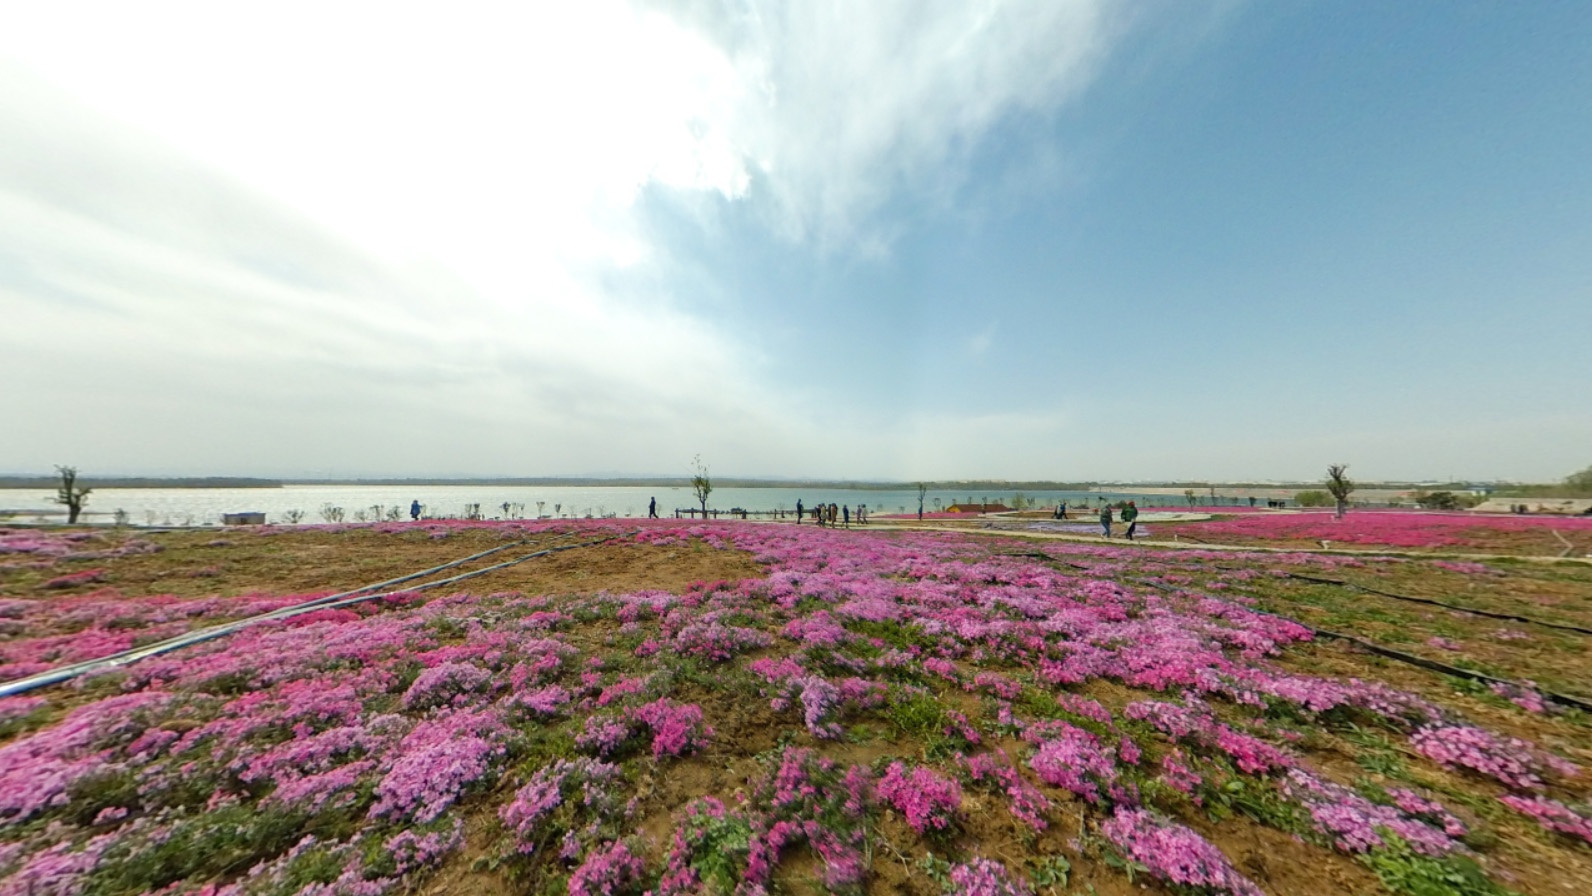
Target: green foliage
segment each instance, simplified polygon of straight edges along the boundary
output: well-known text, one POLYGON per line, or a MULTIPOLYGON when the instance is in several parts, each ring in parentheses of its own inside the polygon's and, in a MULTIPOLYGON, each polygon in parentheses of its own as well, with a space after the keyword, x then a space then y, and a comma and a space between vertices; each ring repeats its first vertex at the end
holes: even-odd
POLYGON ((190 878, 209 879, 242 872, 258 863, 279 856, 302 838, 307 818, 303 813, 234 804, 173 822, 169 836, 159 842, 130 839, 113 844, 90 875, 84 896, 127 896, 160 889, 174 882, 190 878))
POLYGON ((876 638, 895 648, 908 649, 913 647, 926 648, 932 647, 937 643, 936 639, 915 625, 907 622, 882 620, 847 619, 844 624, 847 629, 866 638, 876 638))
POLYGON ((138 780, 133 771, 124 768, 116 769, 106 768, 86 775, 74 781, 68 789, 68 812, 76 824, 86 827, 92 824, 101 811, 110 808, 137 809, 140 805, 138 780))
POLYGON ((1564 484, 1567 489, 1576 494, 1586 496, 1592 496, 1592 465, 1565 478, 1564 484))
POLYGON ((949 893, 955 889, 950 879, 951 865, 949 861, 935 856, 933 852, 929 852, 916 863, 916 868, 936 884, 944 892, 949 893))
POLYGON ((933 760, 946 759, 964 751, 971 746, 957 731, 939 701, 931 695, 898 691, 893 693, 884 711, 887 718, 897 729, 909 738, 921 742, 925 758, 933 760))
POLYGON ((1484 499, 1468 494, 1457 494, 1453 492, 1444 490, 1429 492, 1418 490, 1412 494, 1412 500, 1422 508, 1434 510, 1448 510, 1467 509, 1480 503, 1484 499))
POLYGON ((1321 490, 1307 490, 1296 493, 1294 500, 1300 507, 1319 507, 1332 506, 1332 497, 1328 492, 1321 490))
POLYGON ((447 641, 463 640, 467 635, 469 630, 465 623, 457 619, 444 616, 438 616, 426 621, 425 628, 440 640, 447 641))
MULTIPOLYGON (((1061 706, 1050 692, 1036 688, 1027 688, 1019 699, 1019 704, 1039 718, 1060 720, 1096 735, 1108 743, 1116 739, 1116 732, 1109 726, 1096 720, 1071 711, 1061 706)), ((1141 728, 1140 733, 1145 733, 1140 726, 1129 724, 1125 729, 1132 733, 1135 728, 1141 728)))
POLYGON ((1053 855, 1040 858, 1031 858, 1027 861, 1031 868, 1029 879, 1036 892, 1054 892, 1059 889, 1065 890, 1068 886, 1072 866, 1066 858, 1060 855, 1053 855))
POLYGON ((943 731, 949 722, 939 702, 928 694, 898 694, 893 696, 885 711, 890 719, 903 733, 915 738, 923 739, 944 737, 943 731))
POLYGON ((57 713, 48 706, 41 706, 28 712, 0 720, 0 741, 41 728, 50 721, 56 717, 57 713))
POLYGON ((733 812, 717 817, 697 816, 691 822, 687 840, 697 845, 690 863, 699 876, 707 893, 726 894, 734 892, 742 879, 750 849, 751 829, 748 820, 733 812))
POLYGON ((1235 774, 1217 785, 1215 775, 1208 777, 1201 790, 1206 799, 1208 809, 1213 817, 1236 812, 1286 833, 1305 835, 1313 830, 1306 811, 1299 805, 1286 799, 1268 780, 1235 774))
MULTIPOLYGON (((278 890, 283 894, 296 894, 315 884, 326 885, 336 880, 343 871, 345 859, 325 845, 317 845, 306 850, 295 857, 282 873, 282 884, 278 890)), ((380 852, 395 872, 396 865, 390 852, 384 849, 380 852)), ((381 845, 382 841, 376 839, 375 844, 381 845)))
POLYGON ((1454 854, 1439 858, 1415 854, 1404 841, 1389 832, 1383 831, 1383 839, 1390 843, 1389 847, 1372 851, 1361 858, 1376 874, 1387 889, 1401 896, 1505 896, 1511 892, 1492 881, 1472 859, 1454 854))
POLYGON ((199 683, 195 688, 201 692, 228 697, 243 695, 256 689, 255 673, 245 670, 236 670, 219 674, 199 683))

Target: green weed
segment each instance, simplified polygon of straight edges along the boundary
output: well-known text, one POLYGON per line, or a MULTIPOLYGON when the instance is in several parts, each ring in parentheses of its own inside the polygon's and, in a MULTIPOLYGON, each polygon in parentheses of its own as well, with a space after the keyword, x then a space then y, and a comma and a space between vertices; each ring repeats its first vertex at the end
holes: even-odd
POLYGON ((1506 896, 1512 892, 1493 882, 1472 859, 1462 856, 1452 855, 1440 858, 1415 854, 1404 841, 1390 833, 1384 832, 1384 840, 1390 844, 1387 848, 1375 850, 1361 857, 1387 889, 1400 896, 1506 896))

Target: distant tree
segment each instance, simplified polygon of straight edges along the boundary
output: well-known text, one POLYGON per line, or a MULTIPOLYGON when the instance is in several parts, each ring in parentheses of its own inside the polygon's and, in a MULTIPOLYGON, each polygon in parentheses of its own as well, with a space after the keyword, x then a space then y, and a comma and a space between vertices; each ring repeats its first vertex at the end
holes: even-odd
POLYGON ((924 503, 928 488, 926 483, 920 482, 916 484, 919 503, 917 515, 920 522, 923 518, 924 514, 924 503))
POLYGON ((1321 490, 1309 490, 1296 493, 1293 500, 1301 507, 1322 507, 1329 506, 1332 502, 1332 497, 1328 492, 1321 490))
POLYGON ((67 508, 69 524, 76 524, 86 502, 87 496, 92 492, 92 488, 84 488, 76 486, 77 471, 75 467, 57 465, 56 469, 61 479, 61 483, 52 502, 63 505, 67 508))
POLYGON ((1444 490, 1432 492, 1418 491, 1412 497, 1416 504, 1424 509, 1437 510, 1451 510, 1458 509, 1462 506, 1462 502, 1454 493, 1444 490))
POLYGON ((345 513, 342 507, 326 503, 320 508, 319 513, 323 520, 328 523, 339 523, 343 521, 345 513))
POLYGON ((1346 512, 1349 496, 1353 491, 1356 485, 1346 476, 1347 464, 1331 464, 1327 469, 1326 489, 1332 496, 1336 503, 1336 518, 1341 519, 1346 512))
POLYGON ((1185 489, 1184 496, 1188 504, 1191 509, 1197 504, 1197 496, 1194 490, 1191 488, 1189 489, 1185 489))
POLYGON ((284 518, 287 523, 292 525, 296 525, 300 523, 304 517, 304 511, 297 509, 292 509, 284 513, 284 518))
POLYGON ((694 457, 693 462, 692 489, 695 496, 700 503, 704 521, 707 517, 707 500, 713 488, 708 470, 698 454, 694 457))
POLYGON ((1565 486, 1572 492, 1585 495, 1592 495, 1592 465, 1565 478, 1565 486))

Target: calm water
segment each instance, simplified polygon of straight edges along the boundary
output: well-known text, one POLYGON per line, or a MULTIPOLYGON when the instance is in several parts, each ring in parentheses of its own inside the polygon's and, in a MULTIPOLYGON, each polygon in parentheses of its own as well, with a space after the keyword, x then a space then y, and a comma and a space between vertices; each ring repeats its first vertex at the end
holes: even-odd
MULTIPOLYGON (((269 523, 286 523, 292 510, 302 513, 302 523, 323 523, 322 507, 343 507, 345 521, 353 522, 361 512, 367 519, 396 507, 406 520, 410 503, 418 499, 428 517, 462 517, 475 504, 484 518, 645 516, 649 498, 656 497, 660 516, 673 516, 674 510, 698 506, 690 488, 601 487, 395 486, 331 486, 291 486, 263 489, 96 489, 88 498, 83 522, 108 523, 119 508, 133 525, 219 525, 223 513, 264 512, 269 523)), ((854 507, 865 503, 874 514, 916 512, 917 490, 759 488, 715 488, 708 499, 711 509, 742 508, 753 511, 793 510, 798 499, 809 507, 821 502, 854 507)), ((0 512, 14 511, 17 522, 56 519, 61 509, 50 502, 50 490, 0 490, 0 512)), ((1141 507, 1176 505, 1180 501, 1104 492, 1036 491, 1022 494, 1049 507, 1063 500, 1076 506, 1094 498, 1135 497, 1141 507)), ((966 500, 1012 503, 1013 493, 930 491, 924 504, 927 511, 966 500)))

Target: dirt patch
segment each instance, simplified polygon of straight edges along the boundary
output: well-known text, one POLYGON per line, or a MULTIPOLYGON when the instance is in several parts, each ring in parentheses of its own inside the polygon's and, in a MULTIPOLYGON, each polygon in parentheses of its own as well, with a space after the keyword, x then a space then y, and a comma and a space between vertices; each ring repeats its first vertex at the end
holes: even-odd
MULTIPOLYGON (((141 536, 161 548, 159 552, 88 560, 59 560, 49 569, 0 569, 0 594, 41 596, 40 583, 63 573, 90 567, 105 570, 97 582, 82 587, 54 590, 48 594, 74 594, 110 587, 125 596, 166 594, 189 597, 228 596, 256 593, 320 595, 352 589, 414 573, 494 548, 507 548, 491 557, 438 576, 475 569, 551 547, 593 540, 617 533, 587 530, 518 531, 484 527, 436 530, 419 525, 413 530, 381 530, 370 528, 241 530, 234 532, 167 532, 141 536)), ((484 592, 517 590, 529 594, 587 594, 601 591, 680 590, 700 581, 733 580, 764 575, 763 569, 742 552, 712 549, 699 544, 662 547, 621 541, 541 557, 459 584, 458 588, 484 592)))

